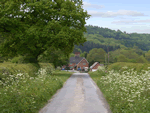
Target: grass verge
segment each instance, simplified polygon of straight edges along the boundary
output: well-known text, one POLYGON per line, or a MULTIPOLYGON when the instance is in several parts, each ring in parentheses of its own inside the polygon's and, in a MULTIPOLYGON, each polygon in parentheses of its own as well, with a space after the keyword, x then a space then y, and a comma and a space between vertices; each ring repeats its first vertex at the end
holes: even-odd
POLYGON ((48 68, 46 69, 40 69, 35 77, 31 77, 28 73, 17 73, 19 74, 8 75, 8 77, 2 79, 6 79, 4 81, 0 80, 0 86, 1 84, 0 91, 0 105, 1 113, 38 113, 38 112, 48 101, 56 92, 57 90, 61 88, 66 80, 70 77, 72 73, 71 72, 67 72, 57 71, 49 72, 50 69, 48 68))
POLYGON ((138 72, 133 69, 125 67, 126 68, 121 68, 122 70, 121 74, 119 71, 121 70, 116 71, 112 70, 108 71, 104 76, 104 73, 99 71, 93 72, 89 72, 89 73, 91 77, 96 83, 102 92, 108 103, 112 112, 115 113, 150 113, 150 73, 150 69, 144 70, 146 71, 142 70, 139 72, 138 72))

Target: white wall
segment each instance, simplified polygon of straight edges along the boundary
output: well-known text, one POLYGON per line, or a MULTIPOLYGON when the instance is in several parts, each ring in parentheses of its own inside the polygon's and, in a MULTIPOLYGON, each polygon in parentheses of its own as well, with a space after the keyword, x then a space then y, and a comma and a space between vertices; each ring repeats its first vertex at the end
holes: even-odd
POLYGON ((97 71, 97 69, 92 69, 92 72, 97 71))

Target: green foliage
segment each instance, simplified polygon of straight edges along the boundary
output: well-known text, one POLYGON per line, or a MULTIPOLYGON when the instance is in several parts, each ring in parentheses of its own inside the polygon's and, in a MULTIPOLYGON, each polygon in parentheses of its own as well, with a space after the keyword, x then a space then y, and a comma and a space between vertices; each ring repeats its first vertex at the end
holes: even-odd
MULTIPOLYGON (((119 30, 117 30, 117 31, 106 28, 99 27, 97 26, 88 25, 86 26, 87 30, 87 33, 84 34, 88 41, 92 41, 96 44, 97 43, 105 45, 108 45, 109 42, 111 46, 120 45, 121 48, 132 47, 136 47, 133 49, 136 49, 136 53, 140 55, 142 55, 142 51, 141 50, 147 51, 150 50, 150 46, 148 45, 150 45, 149 34, 141 34, 135 33, 127 34, 126 32, 122 32, 119 30), (139 51, 138 49, 139 47, 139 51)), ((114 49, 109 50, 111 51, 114 49)), ((106 51, 104 48, 103 49, 106 51)))
POLYGON ((80 53, 80 57, 84 57, 87 58, 87 55, 88 53, 84 51, 81 55, 80 53))
POLYGON ((118 56, 117 61, 118 62, 127 62, 128 60, 125 56, 121 54, 121 55, 118 56))
POLYGON ((4 56, 3 58, 1 54, 0 57, 0 63, 3 63, 5 59, 4 56))
MULTIPOLYGON (((68 0, 66 1, 62 1, 60 2, 59 0, 55 1, 48 0, 32 1, 20 1, 12 0, 10 1, 6 1, 0 2, 0 10, 1 8, 0 17, 0 33, 6 38, 4 42, 1 46, 0 51, 3 55, 4 56, 9 56, 13 57, 18 55, 26 55, 32 57, 32 58, 37 60, 39 55, 43 53, 45 51, 50 47, 55 47, 53 48, 64 50, 65 54, 68 55, 73 51, 74 45, 78 45, 84 43, 87 39, 83 36, 83 32, 86 32, 85 23, 86 25, 85 19, 89 19, 90 15, 86 14, 88 13, 82 9, 82 1, 75 1, 73 2, 68 0)), ((32 61, 32 60, 27 59, 27 60, 32 61)))
POLYGON ((70 68, 68 64, 67 64, 65 68, 65 70, 70 70, 70 68))
POLYGON ((75 54, 75 52, 80 52, 81 55, 82 53, 82 52, 80 48, 78 48, 74 47, 73 53, 75 54))
POLYGON ((73 53, 71 53, 69 57, 74 57, 76 55, 73 53))
POLYGON ((11 61, 13 63, 20 63, 18 64, 24 63, 24 57, 19 55, 18 57, 14 57, 11 61))
MULTIPOLYGON (((41 67, 42 68, 49 67, 54 68, 54 66, 52 64, 48 63, 39 63, 39 65, 34 63, 21 64, 7 63, 0 63, 0 79, 7 77, 11 74, 15 74, 19 72, 24 73, 28 73, 30 77, 31 76, 36 76, 36 74, 35 74, 39 68, 41 67), (4 75, 2 74, 5 73, 4 75), (39 66, 40 64, 40 67, 39 66), (18 70, 20 71, 17 71, 18 70)), ((50 68, 49 70, 51 70, 50 68)))
POLYGON ((91 49, 96 48, 101 48, 105 50, 106 52, 107 50, 108 43, 109 42, 110 44, 109 43, 109 51, 113 51, 120 48, 120 45, 113 44, 112 46, 112 42, 111 44, 110 41, 108 39, 108 41, 107 43, 107 41, 103 41, 106 43, 101 44, 101 42, 100 44, 98 40, 94 41, 96 40, 94 39, 95 37, 91 39, 89 41, 88 37, 87 40, 83 45, 82 47, 82 45, 76 46, 74 47, 79 48, 83 51, 89 52, 91 49))
POLYGON ((51 48, 48 49, 48 50, 43 53, 43 54, 39 56, 38 60, 41 62, 53 63, 55 68, 58 66, 62 66, 67 64, 68 63, 68 59, 69 59, 67 55, 65 54, 64 53, 64 52, 59 49, 51 48))
POLYGON ((148 61, 142 56, 140 56, 137 60, 136 59, 137 63, 148 63, 148 61))
POLYGON ((133 50, 135 49, 130 48, 126 49, 128 48, 124 49, 118 49, 114 51, 111 51, 110 53, 110 57, 111 61, 116 62, 117 62, 117 60, 121 54, 121 56, 124 55, 125 56, 124 60, 119 59, 118 63, 119 62, 133 62, 133 63, 137 62, 136 59, 140 56, 133 50))
POLYGON ((146 53, 145 52, 145 57, 150 63, 150 50, 146 53))
POLYGON ((128 62, 136 63, 138 62, 134 59, 128 59, 128 62))
POLYGON ((131 49, 129 50, 121 49, 120 53, 124 55, 126 55, 124 56, 130 59, 134 59, 138 58, 139 55, 131 49))
POLYGON ((114 63, 108 66, 108 70, 111 70, 120 71, 118 70, 123 71, 122 68, 123 67, 128 67, 129 69, 133 69, 138 72, 141 72, 141 70, 148 70, 148 67, 150 67, 150 64, 146 63, 137 63, 123 62, 116 62, 118 63, 114 63))
POLYGON ((101 48, 97 49, 98 48, 92 48, 94 49, 90 50, 89 54, 87 56, 87 60, 89 61, 90 65, 95 62, 97 62, 104 63, 105 61, 105 56, 106 52, 101 48))

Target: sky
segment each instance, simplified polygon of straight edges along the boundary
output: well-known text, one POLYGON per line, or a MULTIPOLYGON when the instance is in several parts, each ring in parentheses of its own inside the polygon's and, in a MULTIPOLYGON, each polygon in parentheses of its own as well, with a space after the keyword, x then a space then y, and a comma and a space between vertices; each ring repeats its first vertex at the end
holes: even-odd
POLYGON ((87 11, 91 16, 90 19, 86 20, 86 25, 92 25, 110 29, 115 30, 121 30, 122 32, 126 31, 126 33, 146 33, 150 34, 150 0, 83 0, 83 9, 87 11))

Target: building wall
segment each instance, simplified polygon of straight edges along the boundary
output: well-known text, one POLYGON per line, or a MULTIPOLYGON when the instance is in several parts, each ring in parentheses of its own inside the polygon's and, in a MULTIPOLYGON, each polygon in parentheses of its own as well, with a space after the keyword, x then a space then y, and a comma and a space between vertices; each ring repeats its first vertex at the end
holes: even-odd
POLYGON ((101 65, 98 63, 91 69, 89 70, 91 71, 93 70, 96 71, 94 70, 99 68, 97 67, 101 65))
POLYGON ((91 69, 97 69, 99 65, 100 67, 100 64, 98 63, 91 69))
POLYGON ((77 63, 72 63, 71 65, 69 62, 69 67, 73 67, 74 69, 74 67, 76 64, 77 63))
POLYGON ((81 69, 85 69, 82 67, 89 67, 89 66, 88 62, 84 59, 77 65, 77 70, 79 66, 81 69), (83 63, 86 63, 84 66, 83 63))

